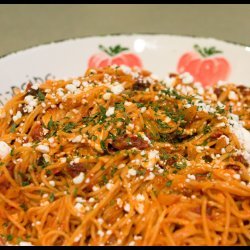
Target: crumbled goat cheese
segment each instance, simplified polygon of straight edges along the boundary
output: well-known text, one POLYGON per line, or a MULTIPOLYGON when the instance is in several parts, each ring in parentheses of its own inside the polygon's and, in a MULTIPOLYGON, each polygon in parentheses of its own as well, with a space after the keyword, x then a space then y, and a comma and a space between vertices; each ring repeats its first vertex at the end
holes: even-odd
POLYGON ((106 116, 108 117, 114 114, 115 108, 113 107, 109 107, 107 111, 106 112, 106 116))
POLYGON ((49 146, 45 145, 38 145, 36 148, 36 150, 42 153, 49 153, 50 149, 49 150, 49 146))
POLYGON ((105 100, 109 100, 111 96, 111 93, 110 93, 106 92, 108 93, 103 94, 103 99, 105 100))
POLYGON ((233 100, 231 101, 235 100, 238 100, 238 98, 237 94, 233 91, 232 90, 230 91, 228 96, 229 100, 233 100))
POLYGON ((22 114, 19 110, 14 117, 13 115, 13 121, 15 122, 21 118, 22 116, 22 114))
POLYGON ((74 138, 72 140, 73 143, 80 143, 82 139, 82 135, 79 135, 74 138))
POLYGON ((0 159, 2 159, 6 157, 6 156, 10 154, 11 150, 11 148, 8 144, 3 141, 0 141, 0 159))
POLYGON ((83 172, 82 171, 79 175, 74 178, 73 179, 73 183, 76 184, 81 184, 83 181, 85 176, 83 172))
POLYGON ((117 95, 121 94, 124 90, 124 88, 122 84, 117 84, 119 85, 112 86, 111 89, 112 92, 117 95))
POLYGON ((54 187, 55 187, 55 181, 51 180, 50 182, 49 180, 49 184, 54 187))
POLYGON ((130 204, 128 203, 127 202, 124 206, 124 211, 128 213, 129 213, 130 209, 130 204))

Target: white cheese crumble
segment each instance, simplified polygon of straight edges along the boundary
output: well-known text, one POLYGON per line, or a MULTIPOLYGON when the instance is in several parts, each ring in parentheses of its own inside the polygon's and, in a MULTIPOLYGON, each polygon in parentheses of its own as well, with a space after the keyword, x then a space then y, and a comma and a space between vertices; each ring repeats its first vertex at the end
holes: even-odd
POLYGON ((129 213, 130 209, 130 204, 128 203, 127 202, 124 206, 124 211, 128 213, 129 213))
POLYGON ((75 79, 72 81, 72 83, 75 87, 79 87, 81 83, 79 80, 75 79))
POLYGON ((98 191, 100 188, 97 186, 93 186, 92 189, 94 192, 98 191))
POLYGON ((57 95, 60 95, 58 96, 63 97, 65 95, 64 92, 62 88, 58 88, 57 91, 57 95))
POLYGON ((221 135, 219 139, 222 138, 224 138, 226 143, 227 146, 230 142, 230 139, 226 136, 225 135, 221 135))
POLYGON ((45 145, 38 145, 36 148, 36 150, 42 153, 49 153, 50 149, 49 150, 49 146, 45 145))
POLYGON ((208 113, 209 112, 214 113, 215 111, 215 109, 210 106, 211 105, 206 104, 203 102, 199 100, 196 100, 194 104, 198 107, 198 111, 203 111, 208 113))
POLYGON ((128 175, 131 176, 136 176, 137 173, 135 169, 129 169, 128 171, 128 175))
POLYGON ((92 196, 88 201, 91 203, 95 202, 95 200, 92 196))
POLYGON ((241 176, 238 174, 234 174, 233 177, 238 180, 240 180, 241 176))
POLYGON ((11 148, 8 144, 3 141, 0 141, 0 159, 2 159, 6 157, 6 156, 10 154, 11 150, 11 148))
POLYGON ((140 203, 140 204, 137 205, 136 209, 139 214, 143 214, 144 212, 144 205, 140 203))
POLYGON ((67 159, 66 157, 62 157, 61 159, 60 157, 60 162, 62 163, 66 163, 67 159))
POLYGON ((80 143, 82 139, 82 135, 79 135, 77 136, 71 140, 73 143, 80 143))
POLYGON ((155 178, 155 174, 152 172, 148 173, 150 174, 144 179, 147 180, 153 180, 155 178))
POLYGON ((118 198, 116 199, 118 207, 120 207, 121 208, 123 204, 123 202, 121 198, 118 198))
POLYGON ((107 235, 111 235, 112 234, 112 230, 107 230, 106 233, 107 235))
POLYGON ((131 105, 133 103, 131 102, 125 101, 124 104, 124 106, 128 106, 127 107, 131 105))
POLYGON ((128 246, 134 246, 135 245, 135 241, 130 241, 132 242, 129 242, 128 246))
POLYGON ((113 107, 109 107, 107 111, 106 112, 106 116, 108 117, 114 114, 115 108, 113 107))
POLYGON ((229 100, 233 100, 231 101, 235 100, 238 100, 238 97, 235 92, 231 90, 232 91, 230 91, 228 96, 229 100))
POLYGON ((82 237, 82 236, 81 232, 79 235, 74 238, 74 242, 79 242, 82 237))
POLYGON ((159 159, 159 151, 155 150, 151 150, 150 152, 149 150, 148 158, 151 159, 159 159))
POLYGON ((36 107, 38 103, 38 99, 34 98, 34 96, 30 95, 29 95, 25 97, 24 100, 27 105, 23 108, 24 112, 28 112, 29 113, 33 111, 34 107, 36 107))
POLYGON ((108 93, 103 94, 103 99, 105 100, 109 100, 111 96, 111 93, 110 93, 106 92, 108 93))
POLYGON ((193 76, 189 73, 187 72, 184 73, 179 76, 182 80, 183 83, 185 84, 189 84, 193 82, 194 80, 193 76))
POLYGON ((125 74, 130 75, 132 73, 131 68, 125 65, 122 65, 119 67, 125 74))
POLYGON ((171 118, 167 116, 166 117, 164 121, 165 123, 169 123, 171 120, 171 118))
POLYGON ((22 114, 19 110, 14 117, 13 115, 13 121, 15 122, 21 118, 22 116, 22 114))
POLYGON ((124 88, 122 84, 118 84, 118 85, 113 86, 110 88, 113 93, 117 95, 121 94, 124 90, 124 88))
POLYGON ((54 137, 50 137, 48 140, 50 144, 53 144, 55 140, 54 137))
POLYGON ((82 197, 76 197, 75 200, 75 202, 80 203, 86 202, 85 201, 82 197))
POLYGON ((97 221, 100 225, 103 224, 104 220, 102 218, 98 218, 97 221))
POLYGON ((174 77, 168 77, 168 76, 164 78, 164 80, 163 85, 164 83, 167 87, 171 87, 174 83, 176 80, 176 78, 174 77))
POLYGON ((51 180, 50 182, 49 180, 49 184, 54 187, 55 187, 55 181, 51 180))
POLYGON ((144 113, 146 111, 146 107, 142 107, 140 110, 141 113, 144 113))
POLYGON ((111 183, 107 183, 106 186, 107 189, 110 190, 111 190, 114 184, 111 183))
POLYGON ((189 174, 188 173, 187 178, 191 180, 196 180, 196 179, 195 175, 189 174))
POLYGON ((80 203, 76 203, 74 207, 79 211, 81 211, 83 207, 84 206, 80 203))
POLYGON ((73 179, 73 183, 76 184, 81 184, 83 181, 85 176, 83 172, 82 171, 79 175, 74 178, 73 179))
POLYGON ((19 243, 19 246, 32 246, 34 245, 30 242, 22 241, 19 243))
POLYGON ((98 234, 101 238, 102 237, 104 236, 104 232, 102 230, 98 230, 97 232, 97 236, 98 234))
POLYGON ((137 194, 136 199, 138 201, 144 201, 145 199, 144 195, 142 194, 137 194))
POLYGON ((250 132, 243 127, 241 121, 240 123, 239 118, 237 115, 231 114, 230 113, 229 122, 232 133, 236 135, 240 143, 242 148, 248 152, 246 153, 250 153, 250 132))
POLYGON ((69 92, 74 93, 77 89, 77 87, 75 85, 71 84, 67 84, 65 87, 69 92))

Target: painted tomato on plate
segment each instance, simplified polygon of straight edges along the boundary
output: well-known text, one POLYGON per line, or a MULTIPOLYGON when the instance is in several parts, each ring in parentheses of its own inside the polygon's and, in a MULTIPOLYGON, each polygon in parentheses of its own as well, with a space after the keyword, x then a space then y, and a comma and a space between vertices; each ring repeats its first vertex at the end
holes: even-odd
POLYGON ((224 81, 227 80, 231 70, 230 64, 227 59, 222 56, 217 56, 223 52, 218 50, 214 47, 206 48, 207 47, 202 48, 198 45, 194 45, 195 51, 191 51, 186 53, 182 55, 178 63, 177 70, 180 74, 185 72, 189 72, 193 76, 195 81, 201 82, 203 86, 210 86, 216 83, 220 80, 224 81))
POLYGON ((99 45, 99 49, 102 51, 96 54, 95 54, 89 58, 88 65, 89 68, 95 68, 108 66, 113 64, 120 65, 125 65, 131 67, 137 67, 142 68, 142 64, 141 60, 137 55, 130 52, 128 52, 129 48, 122 47, 119 45, 112 47, 105 48, 103 45, 99 45))

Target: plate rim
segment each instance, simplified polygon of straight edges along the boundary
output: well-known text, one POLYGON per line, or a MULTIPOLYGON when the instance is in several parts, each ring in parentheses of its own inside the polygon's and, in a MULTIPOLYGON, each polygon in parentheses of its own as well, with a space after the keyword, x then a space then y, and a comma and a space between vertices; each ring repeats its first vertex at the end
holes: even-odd
POLYGON ((0 61, 8 57, 16 55, 19 53, 23 53, 32 49, 38 48, 42 46, 48 46, 52 44, 58 44, 64 42, 70 41, 79 40, 86 38, 96 38, 100 37, 101 38, 105 37, 120 36, 129 36, 142 35, 155 36, 159 35, 164 36, 170 36, 180 38, 188 38, 207 39, 211 39, 219 42, 223 42, 232 45, 237 46, 242 48, 250 46, 243 43, 236 42, 230 41, 226 39, 220 39, 212 37, 200 36, 195 35, 191 34, 178 34, 170 33, 172 34, 167 33, 139 32, 131 32, 125 33, 127 32, 123 33, 107 33, 95 35, 90 35, 75 37, 60 39, 46 42, 34 45, 24 48, 20 50, 15 50, 2 55, 0 55, 0 61))

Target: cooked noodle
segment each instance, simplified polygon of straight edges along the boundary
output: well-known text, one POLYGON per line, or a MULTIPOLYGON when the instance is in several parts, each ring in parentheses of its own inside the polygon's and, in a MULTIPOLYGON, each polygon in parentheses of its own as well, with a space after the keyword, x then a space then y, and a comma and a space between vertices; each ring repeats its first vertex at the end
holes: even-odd
POLYGON ((0 231, 2 244, 13 245, 144 245, 250 245, 250 196, 249 145, 247 139, 250 127, 250 90, 246 87, 223 83, 204 89, 187 74, 170 76, 166 81, 160 81, 146 70, 131 70, 125 67, 112 66, 101 69, 88 69, 84 76, 76 79, 47 81, 40 85, 28 85, 26 91, 17 93, 0 111, 0 231))

